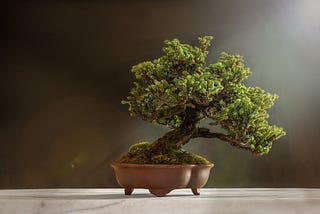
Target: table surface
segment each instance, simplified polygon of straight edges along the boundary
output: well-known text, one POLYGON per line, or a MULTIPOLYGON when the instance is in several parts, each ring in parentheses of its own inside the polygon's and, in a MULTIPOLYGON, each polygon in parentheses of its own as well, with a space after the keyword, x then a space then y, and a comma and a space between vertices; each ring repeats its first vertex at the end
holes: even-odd
POLYGON ((123 190, 119 188, 113 189, 107 188, 105 189, 30 189, 8 190, 0 190, 0 213, 7 214, 24 213, 62 213, 78 213, 82 214, 87 213, 106 213, 115 214, 130 213, 134 214, 155 213, 177 213, 186 214, 190 213, 194 214, 199 213, 203 214, 222 213, 291 213, 320 213, 320 189, 283 188, 204 188, 200 190, 201 196, 194 196, 189 189, 174 190, 165 197, 156 197, 150 194, 148 190, 140 189, 135 189, 132 195, 128 196, 124 195, 123 190))

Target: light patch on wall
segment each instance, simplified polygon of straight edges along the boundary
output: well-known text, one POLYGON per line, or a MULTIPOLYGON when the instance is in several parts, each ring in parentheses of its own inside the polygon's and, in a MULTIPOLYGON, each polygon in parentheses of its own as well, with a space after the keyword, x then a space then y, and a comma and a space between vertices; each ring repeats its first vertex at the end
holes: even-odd
POLYGON ((84 152, 82 152, 78 154, 72 159, 68 165, 73 169, 80 167, 84 164, 85 164, 85 163, 88 159, 89 158, 88 153, 87 153, 83 151, 84 152))
POLYGON ((291 4, 287 4, 284 10, 281 14, 281 20, 286 22, 285 24, 281 24, 286 30, 288 37, 294 39, 298 43, 302 45, 311 42, 318 41, 316 44, 320 45, 319 41, 320 25, 320 15, 319 10, 320 6, 320 2, 316 0, 306 0, 304 1, 294 1, 293 0, 291 4))

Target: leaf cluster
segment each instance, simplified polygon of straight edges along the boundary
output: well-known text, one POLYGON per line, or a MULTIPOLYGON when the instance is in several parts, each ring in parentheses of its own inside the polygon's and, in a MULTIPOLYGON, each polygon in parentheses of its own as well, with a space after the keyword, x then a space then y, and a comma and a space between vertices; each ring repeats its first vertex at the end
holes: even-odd
MULTIPOLYGON (((263 154, 268 153, 272 145, 272 142, 285 134, 282 128, 269 124, 267 120, 268 116, 267 110, 274 104, 274 100, 279 96, 268 93, 258 87, 247 87, 242 83, 251 73, 250 69, 244 66, 243 56, 237 55, 231 55, 223 52, 217 62, 206 66, 206 59, 212 38, 211 36, 199 37, 199 47, 180 43, 179 39, 166 40, 163 50, 163 56, 153 60, 143 62, 133 66, 132 71, 137 79, 126 100, 121 103, 128 104, 131 115, 140 116, 143 120, 167 126, 174 129, 179 127, 185 122, 188 108, 195 109, 198 113, 195 121, 199 121, 205 118, 211 119, 213 125, 218 125, 227 131, 228 135, 223 139, 231 139, 230 143, 247 149, 258 154, 263 154)), ((198 137, 204 137, 199 134, 198 137)))

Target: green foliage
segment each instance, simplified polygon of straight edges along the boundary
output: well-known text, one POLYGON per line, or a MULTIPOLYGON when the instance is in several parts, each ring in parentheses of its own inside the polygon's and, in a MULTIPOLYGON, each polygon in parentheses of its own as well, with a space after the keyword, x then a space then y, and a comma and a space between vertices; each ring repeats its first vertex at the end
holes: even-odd
POLYGON ((242 83, 251 73, 249 68, 245 67, 242 56, 222 53, 217 62, 206 66, 206 58, 208 54, 207 50, 210 45, 212 38, 211 36, 199 37, 199 47, 194 47, 187 44, 182 44, 178 39, 166 40, 165 45, 163 49, 164 55, 156 59, 140 63, 132 67, 132 71, 137 79, 126 100, 121 103, 129 105, 129 110, 132 116, 135 115, 140 117, 146 121, 168 126, 173 129, 181 127, 186 121, 187 109, 191 108, 197 111, 199 117, 196 121, 207 118, 213 120, 213 124, 218 125, 227 131, 228 135, 228 139, 232 139, 232 146, 237 141, 237 147, 241 148, 246 148, 257 154, 267 154, 272 146, 272 142, 285 134, 282 128, 269 125, 267 120, 268 116, 267 110, 273 105, 277 95, 273 95, 265 92, 259 87, 247 87, 242 83))
POLYGON ((211 164, 209 161, 202 157, 193 153, 191 153, 181 149, 173 149, 168 152, 169 153, 163 154, 159 153, 150 155, 150 150, 149 152, 150 147, 150 143, 146 142, 142 142, 135 144, 130 147, 129 150, 126 155, 122 156, 117 162, 121 163, 142 164, 211 164))
POLYGON ((255 87, 246 87, 242 84, 239 84, 234 87, 230 97, 230 101, 228 102, 221 100, 213 105, 209 110, 209 117, 214 118, 217 123, 221 125, 221 127, 228 131, 229 135, 239 141, 244 142, 250 145, 250 149, 255 152, 261 154, 268 153, 272 146, 272 142, 282 136, 284 133, 282 129, 276 126, 270 126, 266 120, 269 116, 266 111, 266 109, 270 108, 277 97, 277 95, 273 95, 264 92, 261 88, 255 87))
POLYGON ((220 80, 211 75, 210 72, 205 72, 203 68, 208 52, 205 50, 209 47, 212 37, 204 37, 199 39, 200 43, 200 48, 191 46, 186 44, 182 44, 176 39, 171 41, 165 40, 166 47, 163 48, 164 56, 154 60, 143 62, 132 67, 132 71, 140 82, 135 82, 127 101, 122 102, 129 105, 129 110, 132 115, 137 115, 147 121, 169 126, 175 128, 180 126, 185 116, 185 110, 187 106, 194 106, 194 103, 199 102, 201 98, 208 102, 212 100, 212 95, 218 93, 222 88, 220 80))

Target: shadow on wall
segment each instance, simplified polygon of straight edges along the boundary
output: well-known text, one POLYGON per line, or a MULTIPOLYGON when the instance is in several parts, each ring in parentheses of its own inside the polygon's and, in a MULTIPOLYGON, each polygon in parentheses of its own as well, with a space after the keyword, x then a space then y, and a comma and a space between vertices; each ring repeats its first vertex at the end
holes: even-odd
POLYGON ((33 187, 86 186, 105 186, 106 180, 113 180, 112 172, 107 167, 112 159, 119 155, 119 151, 123 151, 132 134, 123 134, 123 130, 131 130, 133 125, 122 122, 126 120, 123 113, 109 104, 108 101, 87 90, 72 89, 64 82, 59 80, 55 77, 41 76, 41 72, 28 75, 22 74, 18 77, 25 76, 18 88, 13 89, 19 104, 14 111, 21 111, 25 113, 17 117, 11 127, 6 127, 10 132, 1 135, 7 138, 2 141, 8 143, 4 145, 6 149, 1 152, 2 161, 1 180, 3 186, 14 187, 33 187), (22 84, 27 81, 33 82, 28 87, 22 84), (29 87, 40 88, 37 90, 28 92, 29 87), (39 82, 35 81, 39 77, 39 82))

